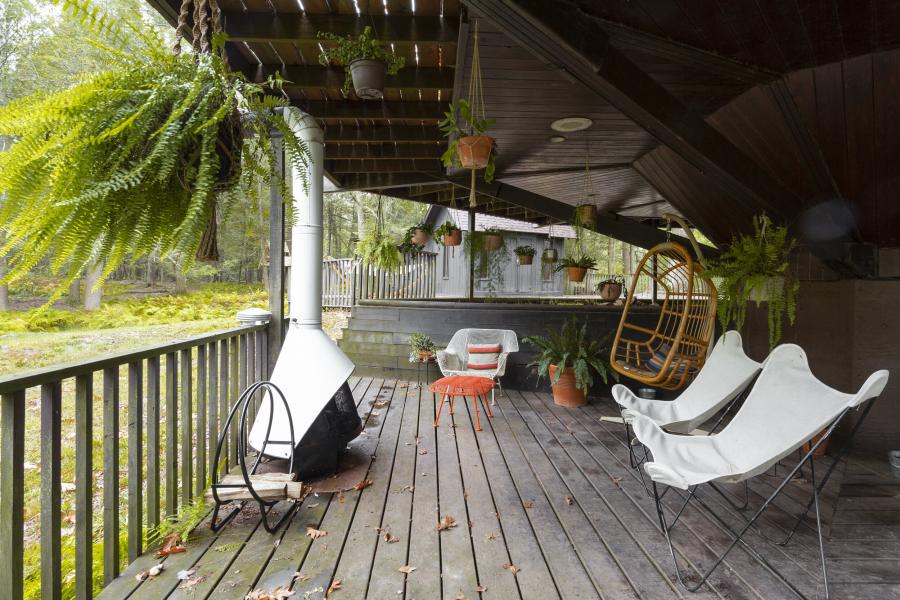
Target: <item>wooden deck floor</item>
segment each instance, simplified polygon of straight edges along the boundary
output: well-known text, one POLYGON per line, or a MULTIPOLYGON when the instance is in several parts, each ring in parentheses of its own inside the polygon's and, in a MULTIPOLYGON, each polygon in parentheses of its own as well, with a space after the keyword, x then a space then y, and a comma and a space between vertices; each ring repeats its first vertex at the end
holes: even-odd
MULTIPOLYGON (((673 568, 650 502, 628 463, 619 425, 599 418, 615 412, 603 402, 576 410, 556 408, 547 394, 513 390, 497 400, 493 419, 482 419, 483 431, 474 432, 472 409, 459 403, 452 419, 445 411, 438 429, 432 427, 435 408, 431 395, 412 384, 369 378, 351 380, 368 435, 378 440, 367 478, 372 484, 359 491, 308 496, 298 507, 286 504, 279 509, 295 511, 288 524, 273 535, 266 533, 250 509, 216 536, 203 525, 189 541, 187 552, 169 557, 160 576, 138 584, 133 575, 160 561, 150 555, 142 557, 104 591, 100 598, 243 598, 250 590, 292 585, 296 598, 322 598, 331 585, 330 599, 432 599, 669 598, 795 598, 783 581, 739 548, 733 552, 704 588, 692 595, 673 583, 673 568), (190 588, 179 587, 178 571, 194 569, 190 588), (438 532, 438 521, 449 515, 456 526, 438 532), (307 535, 309 526, 328 534, 314 540, 307 535), (408 575, 399 570, 404 565, 414 569, 408 575)), ((827 544, 833 598, 900 598, 900 483, 866 461, 852 458, 830 498, 830 539, 827 544)), ((822 597, 814 530, 804 526, 793 542, 784 549, 751 536, 770 563, 811 598, 822 597)), ((674 533, 681 556, 699 569, 727 542, 723 529, 702 513, 688 510, 674 533)), ((767 524, 775 533, 805 499, 805 486, 798 482, 773 510, 767 524)), ((752 486, 755 502, 772 488, 765 476, 752 486)), ((672 493, 666 499, 671 509, 679 499, 672 493)), ((727 514, 724 502, 715 505, 727 514)))

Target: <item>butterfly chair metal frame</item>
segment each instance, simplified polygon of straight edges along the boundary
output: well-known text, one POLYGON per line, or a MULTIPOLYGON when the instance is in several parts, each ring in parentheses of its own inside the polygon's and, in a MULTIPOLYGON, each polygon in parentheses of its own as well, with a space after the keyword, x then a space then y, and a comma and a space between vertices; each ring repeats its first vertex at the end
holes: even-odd
POLYGON ((627 301, 612 345, 610 361, 612 368, 619 373, 643 384, 670 390, 680 389, 692 380, 703 366, 715 327, 717 292, 713 282, 699 275, 703 270, 701 263, 694 260, 686 248, 674 242, 665 242, 650 249, 640 261, 629 287, 628 298, 633 299, 638 280, 643 276, 648 277, 664 292, 658 321, 654 330, 629 321, 632 303, 627 301))
MULTIPOLYGON (((220 498, 218 491, 228 489, 246 489, 259 506, 262 524, 268 533, 274 533, 285 521, 292 511, 287 509, 274 524, 270 524, 268 516, 274 506, 285 498, 273 499, 263 499, 254 488, 251 476, 255 475, 263 456, 263 451, 267 445, 284 445, 289 444, 291 449, 296 447, 293 430, 293 422, 289 406, 283 393, 274 383, 263 381, 252 384, 243 392, 238 401, 232 408, 224 425, 217 444, 214 463, 217 467, 213 473, 211 491, 215 504, 209 527, 216 532, 220 530, 242 510, 247 500, 238 500, 238 505, 220 520, 218 514, 222 506, 234 501, 220 498), (248 410, 257 394, 260 391, 261 401, 269 400, 270 407, 264 446, 257 454, 251 468, 247 468, 247 424, 248 410), (223 447, 229 436, 229 427, 240 410, 237 440, 237 458, 243 483, 219 483, 218 471, 223 447), (290 440, 269 440, 272 428, 276 393, 283 404, 289 422, 290 440)), ((294 453, 290 452, 287 473, 293 475, 294 453)))

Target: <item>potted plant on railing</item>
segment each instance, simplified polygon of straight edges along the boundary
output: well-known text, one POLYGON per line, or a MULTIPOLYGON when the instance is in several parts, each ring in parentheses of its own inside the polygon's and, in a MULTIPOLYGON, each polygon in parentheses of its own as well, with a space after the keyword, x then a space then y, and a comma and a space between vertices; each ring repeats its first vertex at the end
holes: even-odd
POLYGON ((410 335, 408 342, 410 349, 409 362, 426 362, 433 359, 437 348, 430 336, 420 332, 416 332, 410 335))
POLYGON ((762 302, 767 302, 767 310, 770 350, 778 343, 782 334, 783 318, 786 314, 790 323, 794 322, 796 311, 796 300, 799 284, 789 273, 789 255, 797 241, 790 237, 785 227, 775 226, 769 217, 762 215, 753 219, 753 235, 741 234, 733 237, 730 244, 719 258, 710 261, 704 275, 715 282, 719 292, 718 309, 719 318, 724 330, 731 322, 739 331, 745 322, 748 303, 752 301, 758 305, 762 302))
POLYGON ((359 98, 367 100, 382 100, 386 74, 395 75, 405 64, 405 58, 397 56, 374 38, 371 26, 366 26, 360 36, 339 36, 329 32, 318 32, 318 38, 335 43, 333 47, 323 48, 319 55, 319 63, 325 66, 336 64, 345 68, 344 92, 349 94, 351 86, 359 98))
POLYGON ((447 221, 434 231, 434 235, 438 241, 440 243, 446 247, 452 247, 459 246, 462 242, 462 233, 459 227, 455 226, 451 221, 447 221))
POLYGON ((625 281, 623 276, 617 275, 612 275, 597 285, 597 289, 602 301, 607 302, 614 302, 622 296, 625 281))
POLYGON ((522 340, 536 347, 539 353, 535 361, 529 364, 535 371, 539 383, 545 376, 549 377, 555 404, 568 407, 577 407, 586 404, 588 393, 594 383, 594 374, 598 374, 606 385, 610 375, 617 381, 619 376, 610 368, 608 361, 609 349, 605 344, 608 336, 602 340, 588 339, 586 322, 580 326, 574 317, 565 321, 561 332, 549 331, 546 336, 528 336, 522 340))
POLYGON ((533 258, 536 253, 535 248, 529 245, 522 246, 518 246, 513 250, 517 258, 519 265, 531 265, 533 261, 533 258))
POLYGON ((588 270, 596 268, 596 260, 585 254, 578 256, 568 256, 563 258, 556 267, 556 271, 566 270, 569 281, 576 283, 583 282, 588 270))
MULTIPOLYGON (((217 11, 205 10, 193 30, 183 27, 177 30, 173 48, 141 23, 115 22, 86 0, 67 0, 63 6, 101 38, 96 45, 109 57, 107 70, 91 74, 64 91, 37 94, 0 107, 0 132, 16 141, 0 155, 0 196, 15 200, 0 203, 0 219, 8 236, 0 254, 11 257, 4 283, 19 280, 39 261, 49 255, 51 271, 66 274, 48 304, 52 304, 80 274, 93 265, 104 265, 98 285, 127 260, 134 261, 152 252, 186 257, 181 266, 187 271, 195 260, 217 260, 216 227, 218 207, 239 195, 254 194, 261 181, 278 181, 287 206, 292 204, 290 185, 279 174, 271 141, 273 128, 282 137, 290 164, 304 165, 308 150, 276 109, 290 104, 279 96, 282 81, 276 77, 258 85, 229 70, 222 56, 222 26, 217 11), (182 33, 193 33, 195 53, 181 53, 182 33)), ((181 14, 192 14, 195 7, 208 6, 207 0, 182 0, 181 14)))

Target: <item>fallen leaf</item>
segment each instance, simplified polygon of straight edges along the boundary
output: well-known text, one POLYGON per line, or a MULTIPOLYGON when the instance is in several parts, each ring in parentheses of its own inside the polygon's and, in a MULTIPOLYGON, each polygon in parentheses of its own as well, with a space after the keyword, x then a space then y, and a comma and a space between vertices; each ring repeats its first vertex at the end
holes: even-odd
POLYGON ((258 589, 252 591, 245 596, 245 600, 283 600, 292 596, 296 593, 284 586, 279 586, 271 590, 258 589))
POLYGON ((398 385, 397 387, 401 389, 405 389, 409 387, 409 383, 404 382, 399 384, 398 385))
POLYGON ((461 594, 457 596, 456 595, 455 600, 468 600, 466 596, 463 594, 461 594))
POLYGON ((524 508, 529 509, 533 507, 533 501, 529 500, 525 500, 527 501, 523 501, 523 504, 524 508))
POLYGON ((308 526, 306 535, 315 540, 319 538, 327 535, 327 531, 319 530, 313 527, 308 526))
POLYGON ((145 580, 154 578, 160 574, 164 569, 164 564, 160 563, 146 570, 140 572, 139 574, 135 575, 135 579, 140 582, 145 580))
POLYGON ((197 569, 185 569, 187 570, 182 570, 177 573, 176 577, 180 580, 185 580, 189 579, 193 576, 197 569))
POLYGON ((398 542, 400 538, 397 536, 392 536, 390 531, 384 531, 382 535, 384 541, 390 544, 398 542))
POLYGON ((178 587, 181 589, 189 589, 195 586, 204 581, 205 581, 206 577, 204 576, 200 576, 198 577, 192 578, 184 580, 178 587))
POLYGON ((419 451, 419 455, 424 455, 428 454, 428 451, 426 449, 422 449, 420 450, 419 451))
POLYGON ((622 481, 622 477, 615 477, 611 476, 610 478, 616 487, 620 487, 620 482, 622 481))
POLYGON ((331 593, 341 589, 341 580, 335 579, 328 588, 325 594, 325 598, 328 598, 331 593))
POLYGON ((354 488, 356 490, 362 490, 372 485, 372 481, 367 479, 364 479, 355 485, 354 488))
POLYGON ((416 567, 411 566, 407 565, 406 565, 399 567, 397 570, 405 574, 409 574, 416 570, 416 567))
POLYGON ((338 499, 339 503, 343 504, 345 501, 345 497, 342 491, 340 494, 339 492, 338 499))
POLYGON ((181 538, 177 532, 173 532, 164 538, 162 547, 157 553, 157 558, 174 554, 186 552, 186 549, 182 542, 181 538))
POLYGON ((509 570, 514 576, 518 573, 521 569, 516 566, 513 564, 506 563, 501 566, 501 568, 509 570))
POLYGON ((299 572, 296 572, 294 577, 297 581, 304 582, 309 580, 310 576, 304 574, 299 572))
POLYGON ((475 592, 480 593, 487 591, 487 588, 488 587, 479 585, 480 586, 476 586, 475 591, 475 592))
POLYGON ((403 487, 403 491, 407 491, 411 493, 414 492, 415 487, 412 485, 407 485, 403 487))
POLYGON ((451 515, 447 515, 442 518, 437 527, 437 531, 443 531, 457 526, 457 522, 451 515))
POLYGON ((497 534, 493 531, 488 533, 484 536, 486 540, 492 541, 497 539, 497 534))
POLYGON ((567 495, 564 499, 567 506, 568 505, 572 505, 573 503, 573 499, 572 497, 567 495))

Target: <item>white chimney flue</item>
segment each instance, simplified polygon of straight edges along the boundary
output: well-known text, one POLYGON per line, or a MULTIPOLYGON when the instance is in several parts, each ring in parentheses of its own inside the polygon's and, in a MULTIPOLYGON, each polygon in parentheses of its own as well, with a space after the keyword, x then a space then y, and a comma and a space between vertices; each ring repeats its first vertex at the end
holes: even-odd
MULTIPOLYGON (((284 393, 289 406, 294 435, 294 444, 298 445, 309 428, 328 402, 352 373, 354 365, 322 329, 323 201, 324 173, 324 135, 316 120, 310 115, 294 107, 283 109, 286 122, 307 146, 309 153, 305 187, 301 171, 291 164, 291 178, 294 201, 295 224, 292 229, 292 269, 289 293, 290 311, 290 325, 270 380, 284 393)), ((270 404, 264 399, 249 435, 250 445, 271 457, 288 458, 293 450, 286 445, 269 444, 264 448, 269 420, 270 404)), ((268 440, 290 440, 289 420, 281 401, 276 398, 268 440)))

